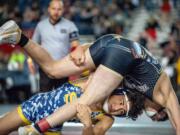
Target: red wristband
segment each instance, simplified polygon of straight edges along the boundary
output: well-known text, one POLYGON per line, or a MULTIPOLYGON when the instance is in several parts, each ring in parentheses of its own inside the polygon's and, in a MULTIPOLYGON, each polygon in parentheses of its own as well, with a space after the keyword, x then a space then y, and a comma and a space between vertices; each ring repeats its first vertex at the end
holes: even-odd
POLYGON ((40 120, 38 123, 37 121, 38 126, 40 129, 42 133, 46 131, 50 128, 51 128, 51 127, 46 119, 44 119, 40 120))
POLYGON ((77 47, 78 46, 74 46, 70 48, 70 52, 73 52, 77 47))

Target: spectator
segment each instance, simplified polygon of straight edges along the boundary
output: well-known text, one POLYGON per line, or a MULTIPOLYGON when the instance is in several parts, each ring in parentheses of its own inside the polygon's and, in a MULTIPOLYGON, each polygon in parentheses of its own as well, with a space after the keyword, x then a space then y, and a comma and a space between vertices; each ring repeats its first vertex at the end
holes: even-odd
POLYGON ((0 50, 0 72, 2 70, 6 70, 7 68, 8 59, 8 55, 4 53, 4 52, 0 50))
POLYGON ((176 40, 180 40, 180 18, 178 18, 175 23, 172 24, 171 29, 170 35, 176 40))
POLYGON ((32 35, 36 26, 38 21, 37 17, 38 15, 37 10, 33 10, 32 8, 28 7, 27 6, 23 15, 23 19, 20 26, 21 26, 21 27, 23 31, 28 37, 32 37, 32 35))
POLYGON ((163 1, 160 7, 162 15, 162 20, 166 21, 164 22, 169 22, 170 21, 169 17, 170 19, 171 8, 172 8, 170 4, 170 1, 168 0, 163 0, 163 1))
MULTIPOLYGON (((16 48, 12 53, 10 57, 8 65, 9 73, 6 77, 8 81, 7 83, 11 80, 12 83, 11 86, 8 86, 6 92, 7 98, 8 96, 8 101, 11 103, 19 103, 28 98, 31 96, 31 91, 30 87, 29 74, 27 66, 27 63, 25 54, 18 48, 16 48)), ((8 83, 7 85, 9 85, 8 83)))
POLYGON ((20 49, 15 49, 11 55, 9 61, 8 65, 8 69, 12 71, 22 71, 24 67, 25 57, 25 56, 21 51, 20 49))
POLYGON ((153 17, 151 17, 148 21, 146 25, 146 28, 145 29, 147 33, 150 37, 151 39, 156 40, 157 38, 157 30, 155 29, 160 28, 160 26, 157 20, 153 17))

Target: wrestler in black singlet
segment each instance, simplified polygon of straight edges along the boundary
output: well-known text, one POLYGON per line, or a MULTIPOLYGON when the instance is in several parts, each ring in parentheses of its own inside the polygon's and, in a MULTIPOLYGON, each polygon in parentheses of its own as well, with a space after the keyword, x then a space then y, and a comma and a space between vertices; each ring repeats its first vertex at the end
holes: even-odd
POLYGON ((93 45, 89 48, 91 56, 93 60, 96 67, 100 65, 101 64, 116 72, 124 77, 123 85, 127 88, 133 90, 137 90, 145 95, 149 98, 152 99, 153 94, 153 90, 156 83, 161 74, 162 68, 159 62, 144 48, 139 44, 138 43, 124 38, 118 35, 114 34, 110 34, 102 37, 96 40, 93 45))

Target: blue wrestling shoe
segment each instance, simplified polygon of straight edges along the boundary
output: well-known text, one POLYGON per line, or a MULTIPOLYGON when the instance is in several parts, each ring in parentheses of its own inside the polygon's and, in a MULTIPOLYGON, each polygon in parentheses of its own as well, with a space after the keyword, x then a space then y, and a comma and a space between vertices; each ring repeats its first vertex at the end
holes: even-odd
POLYGON ((18 130, 18 135, 42 135, 31 125, 27 125, 29 126, 20 127, 18 130))
POLYGON ((11 20, 9 21, 8 21, 0 27, 0 45, 3 44, 9 44, 14 45, 18 43, 20 39, 21 35, 21 31, 19 27, 16 23, 15 21, 11 20))

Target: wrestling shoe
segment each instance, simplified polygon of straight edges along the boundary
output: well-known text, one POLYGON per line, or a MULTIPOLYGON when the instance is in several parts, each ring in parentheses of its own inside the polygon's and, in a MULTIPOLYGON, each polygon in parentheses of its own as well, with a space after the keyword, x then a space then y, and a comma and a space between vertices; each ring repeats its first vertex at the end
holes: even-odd
POLYGON ((29 126, 20 127, 18 130, 18 135, 42 135, 31 125, 27 125, 29 126))
POLYGON ((3 44, 7 44, 16 45, 19 41, 21 37, 21 31, 19 27, 16 23, 15 21, 11 20, 9 21, 8 21, 0 27, 0 45, 3 44))

